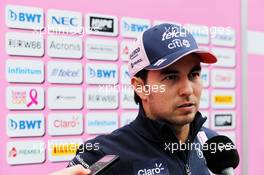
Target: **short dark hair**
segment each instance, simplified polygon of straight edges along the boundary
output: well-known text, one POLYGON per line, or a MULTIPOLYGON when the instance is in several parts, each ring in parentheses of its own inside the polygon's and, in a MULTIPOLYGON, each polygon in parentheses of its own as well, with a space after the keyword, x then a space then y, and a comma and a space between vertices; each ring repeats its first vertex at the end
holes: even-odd
MULTIPOLYGON (((144 69, 135 74, 135 77, 141 78, 143 80, 144 84, 148 81, 147 80, 148 70, 144 69)), ((142 101, 140 97, 139 97, 135 91, 134 89, 134 100, 136 104, 138 104, 142 105, 142 101)))

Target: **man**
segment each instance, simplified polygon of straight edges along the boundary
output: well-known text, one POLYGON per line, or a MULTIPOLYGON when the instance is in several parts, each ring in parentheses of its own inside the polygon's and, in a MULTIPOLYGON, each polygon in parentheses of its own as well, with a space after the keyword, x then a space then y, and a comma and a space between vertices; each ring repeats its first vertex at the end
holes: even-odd
POLYGON ((167 23, 155 26, 147 30, 137 39, 134 50, 130 55, 129 65, 129 72, 131 76, 131 82, 135 91, 135 100, 139 105, 139 112, 137 118, 131 123, 119 129, 108 135, 99 136, 92 140, 89 140, 80 147, 75 158, 70 162, 69 166, 80 164, 87 168, 105 155, 117 155, 121 158, 103 173, 106 175, 157 175, 155 174, 170 175, 174 174, 181 175, 185 174, 202 175, 210 175, 201 151, 189 146, 202 144, 198 137, 206 139, 216 135, 216 133, 202 126, 206 119, 198 111, 202 89, 201 70, 200 62, 207 63, 214 63, 217 61, 216 57, 207 51, 199 49, 192 35, 183 27, 167 23), (86 149, 86 144, 97 144, 100 148, 96 150, 86 149))

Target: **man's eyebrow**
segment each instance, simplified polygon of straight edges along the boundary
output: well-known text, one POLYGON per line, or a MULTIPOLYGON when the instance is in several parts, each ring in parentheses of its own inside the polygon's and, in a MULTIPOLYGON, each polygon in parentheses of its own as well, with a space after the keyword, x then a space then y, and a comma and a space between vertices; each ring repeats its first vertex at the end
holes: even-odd
POLYGON ((191 72, 196 71, 201 71, 201 65, 200 64, 195 66, 191 69, 190 73, 191 72))
POLYGON ((161 70, 160 74, 162 75, 173 74, 179 74, 179 71, 175 69, 171 69, 167 68, 168 69, 161 70))
MULTIPOLYGON (((160 73, 161 75, 174 74, 179 74, 179 71, 177 69, 167 68, 163 70, 162 69, 160 73)), ((195 65, 191 70, 190 72, 197 71, 201 71, 201 65, 199 64, 200 65, 195 65)))

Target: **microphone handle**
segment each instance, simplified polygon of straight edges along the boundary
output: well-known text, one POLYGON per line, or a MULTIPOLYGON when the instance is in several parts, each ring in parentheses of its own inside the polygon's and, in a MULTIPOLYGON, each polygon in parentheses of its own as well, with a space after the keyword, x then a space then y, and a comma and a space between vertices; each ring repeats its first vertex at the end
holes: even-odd
POLYGON ((235 175, 233 167, 228 167, 230 168, 224 168, 226 169, 222 170, 222 173, 220 174, 225 175, 235 175))

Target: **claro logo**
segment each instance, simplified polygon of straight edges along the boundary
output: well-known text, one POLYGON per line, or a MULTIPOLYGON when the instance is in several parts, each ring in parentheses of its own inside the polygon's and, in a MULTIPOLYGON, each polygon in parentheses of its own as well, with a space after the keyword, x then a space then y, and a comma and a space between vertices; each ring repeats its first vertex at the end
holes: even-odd
POLYGON ((155 175, 162 174, 165 169, 166 168, 164 168, 162 163, 155 163, 154 167, 152 168, 147 168, 138 170, 137 174, 140 175, 155 175))
POLYGON ((54 120, 53 124, 55 128, 60 128, 69 129, 77 127, 79 124, 80 126, 79 117, 77 117, 73 116, 70 120, 66 120, 60 119, 54 120))

